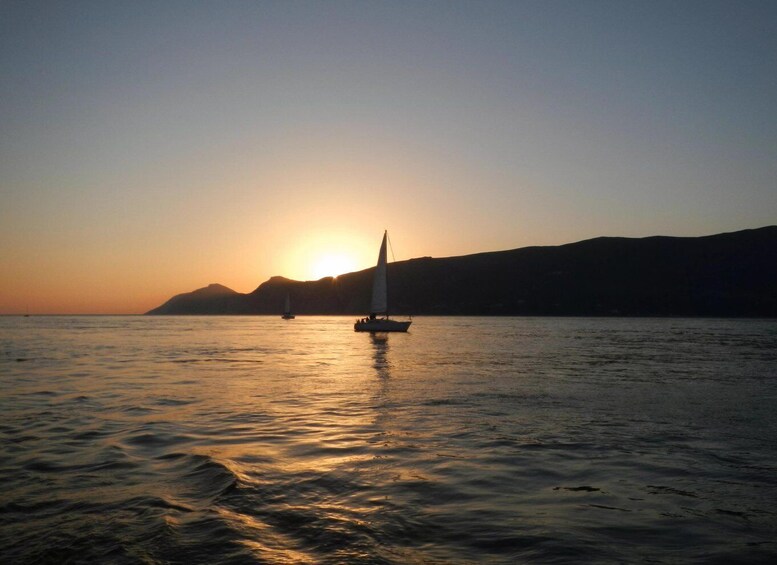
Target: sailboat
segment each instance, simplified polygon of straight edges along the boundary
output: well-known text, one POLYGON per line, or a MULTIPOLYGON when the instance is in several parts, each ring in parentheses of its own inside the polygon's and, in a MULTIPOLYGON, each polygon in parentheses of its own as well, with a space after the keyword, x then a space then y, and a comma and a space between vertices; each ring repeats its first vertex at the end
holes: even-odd
POLYGON ((296 318, 295 317, 295 315, 291 313, 290 302, 290 297, 288 293, 286 295, 283 315, 280 317, 287 320, 296 318))
POLYGON ((388 310, 387 252, 387 230, 384 234, 374 275, 370 313, 369 317, 357 320, 354 325, 354 331, 381 332, 406 332, 411 324, 411 321, 398 321, 389 319, 388 310), (385 317, 377 317, 381 314, 385 317))

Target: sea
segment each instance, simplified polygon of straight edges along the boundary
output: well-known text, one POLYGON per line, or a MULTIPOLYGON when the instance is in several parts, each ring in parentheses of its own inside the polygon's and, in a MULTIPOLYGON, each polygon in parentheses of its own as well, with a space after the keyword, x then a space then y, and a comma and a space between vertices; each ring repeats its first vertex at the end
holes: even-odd
POLYGON ((8 316, 0 317, 0 563, 252 564, 777 563, 777 320, 642 318, 416 317, 407 335, 354 333, 352 317, 190 316, 8 316))

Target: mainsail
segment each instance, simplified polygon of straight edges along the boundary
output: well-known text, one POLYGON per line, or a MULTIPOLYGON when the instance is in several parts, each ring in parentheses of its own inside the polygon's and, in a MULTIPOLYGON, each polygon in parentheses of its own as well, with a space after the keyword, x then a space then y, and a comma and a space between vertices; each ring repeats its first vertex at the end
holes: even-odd
POLYGON ((370 311, 371 314, 386 314, 388 309, 387 284, 387 232, 385 232, 380 249, 378 260, 374 275, 371 306, 370 311))

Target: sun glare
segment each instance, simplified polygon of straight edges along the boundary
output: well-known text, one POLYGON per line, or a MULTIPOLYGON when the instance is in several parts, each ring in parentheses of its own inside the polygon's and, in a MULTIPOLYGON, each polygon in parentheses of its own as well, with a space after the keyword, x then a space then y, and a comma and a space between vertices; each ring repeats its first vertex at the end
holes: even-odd
POLYGON ((317 280, 321 278, 330 276, 334 277, 352 271, 356 269, 356 262, 350 257, 343 254, 325 254, 317 258, 311 266, 311 273, 313 280, 317 280))

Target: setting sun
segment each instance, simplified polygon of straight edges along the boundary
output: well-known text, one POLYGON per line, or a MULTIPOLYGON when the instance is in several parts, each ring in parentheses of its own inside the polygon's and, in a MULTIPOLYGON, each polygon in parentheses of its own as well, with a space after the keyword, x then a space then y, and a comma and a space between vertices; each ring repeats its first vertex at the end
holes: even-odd
POLYGON ((340 226, 332 227, 325 224, 309 226, 309 231, 301 232, 288 242, 281 242, 278 254, 284 260, 278 264, 277 271, 286 277, 296 280, 318 280, 325 277, 333 277, 367 268, 375 264, 376 246, 374 239, 367 237, 364 233, 340 226))
POLYGON ((356 269, 356 262, 350 257, 344 254, 325 254, 315 260, 311 267, 311 273, 315 281, 321 278, 330 276, 334 277, 352 271, 356 269))

